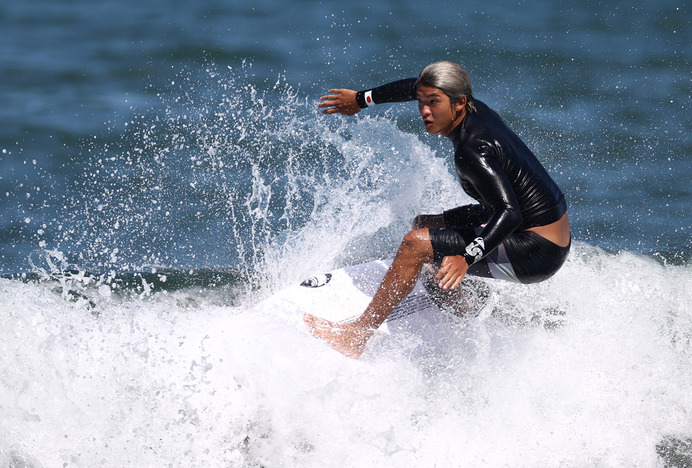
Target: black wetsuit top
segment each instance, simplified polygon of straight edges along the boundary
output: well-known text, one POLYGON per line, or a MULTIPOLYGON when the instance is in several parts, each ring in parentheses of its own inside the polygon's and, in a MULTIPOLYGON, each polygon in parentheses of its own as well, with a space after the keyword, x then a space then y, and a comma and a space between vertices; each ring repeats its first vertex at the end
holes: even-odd
MULTIPOLYGON (((480 255, 464 255, 469 265, 478 261, 486 254, 494 250, 513 232, 525 230, 531 227, 546 225, 558 221, 567 211, 564 195, 531 151, 512 130, 508 128, 499 115, 479 100, 474 99, 476 112, 467 112, 465 118, 448 136, 455 146, 455 167, 463 189, 482 205, 481 224, 485 224, 480 234, 480 255)), ((415 78, 393 82, 368 91, 357 92, 357 100, 361 107, 366 107, 365 96, 370 97, 374 103, 411 101, 416 99, 415 78)))

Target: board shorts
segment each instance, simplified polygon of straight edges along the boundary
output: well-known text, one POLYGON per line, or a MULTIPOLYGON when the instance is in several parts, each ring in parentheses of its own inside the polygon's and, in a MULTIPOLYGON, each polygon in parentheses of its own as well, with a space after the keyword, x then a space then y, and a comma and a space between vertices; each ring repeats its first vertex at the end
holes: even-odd
MULTIPOLYGON (((516 231, 508 237, 495 249, 487 254, 479 261, 469 267, 467 274, 476 276, 500 279, 527 284, 541 282, 553 276, 560 268, 567 258, 571 244, 565 247, 561 247, 531 231, 516 231)), ((429 232, 433 250, 435 263, 439 265, 444 257, 462 254, 468 244, 472 242, 481 233, 482 227, 456 227, 430 228, 429 232)))

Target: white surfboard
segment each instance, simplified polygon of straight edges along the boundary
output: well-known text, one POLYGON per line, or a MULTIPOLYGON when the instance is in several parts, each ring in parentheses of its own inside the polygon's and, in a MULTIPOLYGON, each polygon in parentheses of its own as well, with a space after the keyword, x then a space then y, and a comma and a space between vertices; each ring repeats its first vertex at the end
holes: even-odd
MULTIPOLYGON (((336 322, 346 322, 357 318, 366 308, 379 286, 392 261, 389 259, 351 266, 316 275, 281 291, 265 302, 275 310, 280 310, 285 314, 302 316, 303 313, 308 313, 336 322)), ((488 304, 491 294, 487 284, 482 280, 470 277, 465 278, 461 286, 454 291, 446 293, 433 284, 428 273, 424 273, 417 282, 413 290, 390 314, 385 325, 405 318, 413 326, 422 326, 427 322, 450 317, 477 316, 488 304)))

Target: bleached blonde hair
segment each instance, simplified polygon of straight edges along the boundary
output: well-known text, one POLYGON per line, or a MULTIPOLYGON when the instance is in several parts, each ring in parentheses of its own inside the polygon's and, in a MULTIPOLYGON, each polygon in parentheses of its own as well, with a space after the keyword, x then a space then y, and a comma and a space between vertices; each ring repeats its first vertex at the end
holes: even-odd
POLYGON ((467 71, 460 65, 453 62, 445 61, 438 61, 431 64, 424 68, 420 74, 416 82, 416 86, 422 85, 437 88, 443 91, 449 98, 453 106, 464 95, 467 99, 467 108, 469 112, 474 113, 476 112, 472 91, 470 77, 467 71))

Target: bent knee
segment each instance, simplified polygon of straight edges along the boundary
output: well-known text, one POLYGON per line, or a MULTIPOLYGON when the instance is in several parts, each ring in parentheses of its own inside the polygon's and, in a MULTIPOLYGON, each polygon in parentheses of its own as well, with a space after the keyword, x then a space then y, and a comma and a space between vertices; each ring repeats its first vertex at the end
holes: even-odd
POLYGON ((418 256, 427 256, 432 254, 432 245, 431 243, 428 228, 413 230, 406 234, 403 239, 400 248, 405 253, 418 256))

